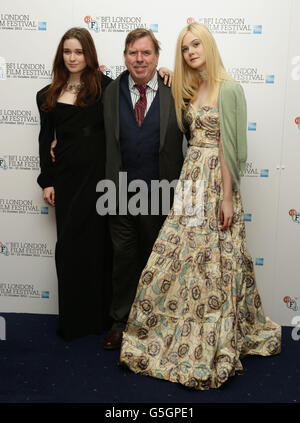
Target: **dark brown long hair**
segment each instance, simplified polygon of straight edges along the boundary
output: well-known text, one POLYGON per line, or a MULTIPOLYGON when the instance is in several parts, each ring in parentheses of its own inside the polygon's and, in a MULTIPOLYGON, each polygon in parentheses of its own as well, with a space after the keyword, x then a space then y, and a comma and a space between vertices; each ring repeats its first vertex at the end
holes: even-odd
POLYGON ((58 46, 53 64, 52 77, 52 82, 46 94, 46 99, 43 108, 47 110, 51 110, 55 107, 57 100, 66 84, 69 78, 69 72, 64 63, 63 56, 63 47, 66 40, 74 38, 78 40, 81 44, 85 58, 86 63, 86 67, 81 74, 80 78, 83 83, 83 87, 78 94, 76 100, 75 105, 84 106, 91 103, 96 100, 97 97, 101 95, 101 73, 99 66, 96 49, 93 39, 88 30, 84 28, 75 27, 68 30, 63 36, 58 46))

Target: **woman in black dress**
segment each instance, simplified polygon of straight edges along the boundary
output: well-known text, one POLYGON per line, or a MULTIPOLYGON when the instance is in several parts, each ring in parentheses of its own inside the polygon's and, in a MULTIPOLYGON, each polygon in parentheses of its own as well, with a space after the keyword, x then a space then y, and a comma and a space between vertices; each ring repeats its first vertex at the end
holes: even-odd
POLYGON ((104 90, 111 80, 100 72, 94 42, 88 30, 81 28, 72 28, 65 33, 59 44, 54 62, 52 83, 37 93, 37 100, 41 121, 41 128, 39 138, 39 148, 41 172, 37 180, 42 189, 45 201, 56 208, 57 240, 55 256, 58 283, 59 305, 59 320, 57 333, 67 341, 90 334, 98 334, 109 326, 110 287, 111 247, 106 216, 99 216, 96 211, 96 183, 105 177, 105 143, 103 113, 101 100, 104 90), (53 139, 57 140, 55 151, 55 164, 51 161, 50 148, 53 139))

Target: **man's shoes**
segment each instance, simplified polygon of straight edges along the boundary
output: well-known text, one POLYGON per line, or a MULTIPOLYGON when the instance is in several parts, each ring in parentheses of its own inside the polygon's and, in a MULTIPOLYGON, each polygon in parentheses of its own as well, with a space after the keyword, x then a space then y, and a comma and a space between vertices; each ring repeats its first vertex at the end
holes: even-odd
POLYGON ((107 350, 111 350, 118 349, 121 347, 122 339, 122 332, 114 330, 111 330, 107 335, 104 340, 103 348, 107 350))

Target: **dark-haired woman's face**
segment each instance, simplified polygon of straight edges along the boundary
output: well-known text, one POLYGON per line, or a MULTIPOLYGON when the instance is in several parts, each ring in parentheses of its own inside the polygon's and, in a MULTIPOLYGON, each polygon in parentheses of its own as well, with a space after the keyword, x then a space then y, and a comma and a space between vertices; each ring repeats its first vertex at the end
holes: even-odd
POLYGON ((86 62, 84 53, 82 47, 81 43, 75 38, 70 38, 72 39, 65 40, 63 46, 63 57, 64 63, 69 72, 74 75, 78 74, 79 76, 86 67, 86 62))

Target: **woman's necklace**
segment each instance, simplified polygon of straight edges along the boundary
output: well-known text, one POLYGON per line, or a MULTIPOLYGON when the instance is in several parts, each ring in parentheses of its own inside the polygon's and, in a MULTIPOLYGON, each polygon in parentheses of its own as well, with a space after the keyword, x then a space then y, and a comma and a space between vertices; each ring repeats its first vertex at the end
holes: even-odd
POLYGON ((73 94, 77 95, 80 91, 84 84, 82 83, 84 82, 72 83, 68 82, 67 85, 66 90, 73 93, 73 94))
POLYGON ((208 74, 206 69, 203 69, 205 70, 199 72, 200 74, 201 79, 205 81, 209 80, 208 79, 208 74))

